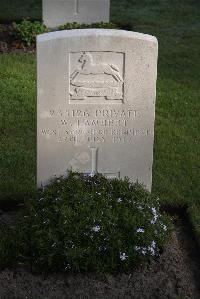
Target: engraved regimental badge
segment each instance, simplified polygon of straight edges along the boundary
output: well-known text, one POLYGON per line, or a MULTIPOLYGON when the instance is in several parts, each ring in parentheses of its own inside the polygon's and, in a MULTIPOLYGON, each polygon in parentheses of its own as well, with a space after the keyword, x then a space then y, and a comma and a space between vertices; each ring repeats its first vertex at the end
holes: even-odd
POLYGON ((113 102, 119 101, 123 103, 124 77, 124 53, 108 52, 78 52, 74 53, 70 53, 70 101, 78 101, 82 100, 90 103, 113 102))

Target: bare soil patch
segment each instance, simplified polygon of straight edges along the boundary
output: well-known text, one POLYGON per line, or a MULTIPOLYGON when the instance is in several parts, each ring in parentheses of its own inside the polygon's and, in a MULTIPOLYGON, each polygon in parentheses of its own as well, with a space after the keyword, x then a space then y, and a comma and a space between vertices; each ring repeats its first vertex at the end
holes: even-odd
MULTIPOLYGON (((149 265, 139 267, 130 273, 113 275, 109 274, 97 274, 93 273, 81 274, 68 274, 60 273, 36 275, 32 273, 27 268, 5 269, 0 271, 0 298, 3 299, 53 299, 76 298, 139 298, 143 299, 148 298, 158 298, 162 299, 169 298, 196 298, 200 299, 200 286, 199 282, 200 272, 200 261, 198 248, 192 235, 188 223, 176 216, 175 229, 170 240, 166 246, 162 255, 156 260, 151 261, 149 265)), ((14 211, 8 212, 0 211, 0 225, 13 225, 17 219, 17 215, 14 211)))

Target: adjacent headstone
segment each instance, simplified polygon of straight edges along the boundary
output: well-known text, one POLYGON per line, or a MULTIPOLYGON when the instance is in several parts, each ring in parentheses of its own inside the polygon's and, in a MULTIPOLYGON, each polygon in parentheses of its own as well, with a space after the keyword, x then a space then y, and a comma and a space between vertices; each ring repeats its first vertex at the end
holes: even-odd
POLYGON ((43 0, 43 20, 46 26, 50 28, 54 28, 64 24, 73 22, 89 24, 99 22, 109 22, 110 6, 110 0, 43 0))
POLYGON ((37 36, 37 78, 38 103, 37 122, 38 134, 37 157, 37 176, 38 186, 46 184, 51 177, 65 174, 67 169, 76 170, 83 173, 93 174, 97 172, 102 173, 108 177, 113 178, 130 177, 132 181, 138 181, 146 185, 151 190, 153 151, 155 102, 157 65, 157 41, 155 37, 143 34, 118 30, 105 30, 89 29, 87 30, 74 30, 49 33, 37 36))

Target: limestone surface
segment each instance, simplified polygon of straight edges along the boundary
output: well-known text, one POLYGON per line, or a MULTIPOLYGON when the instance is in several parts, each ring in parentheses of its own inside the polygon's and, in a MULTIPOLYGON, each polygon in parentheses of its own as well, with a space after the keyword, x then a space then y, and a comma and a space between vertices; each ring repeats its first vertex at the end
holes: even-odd
POLYGON ((37 39, 37 98, 38 102, 37 113, 37 178, 38 186, 46 184, 51 177, 66 174, 67 169, 76 170, 83 173, 93 175, 97 172, 102 173, 106 176, 112 178, 130 177, 132 181, 139 181, 151 190, 153 154, 155 106, 157 66, 157 39, 152 36, 138 33, 119 30, 88 29, 53 32, 39 35, 37 39))

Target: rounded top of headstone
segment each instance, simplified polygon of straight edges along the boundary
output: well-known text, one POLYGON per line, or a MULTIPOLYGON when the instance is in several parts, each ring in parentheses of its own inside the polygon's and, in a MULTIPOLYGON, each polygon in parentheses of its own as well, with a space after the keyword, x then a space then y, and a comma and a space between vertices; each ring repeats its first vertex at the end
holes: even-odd
POLYGON ((137 39, 152 42, 157 44, 157 38, 151 35, 136 32, 123 30, 109 29, 76 29, 74 30, 68 30, 56 31, 48 33, 41 34, 37 36, 37 42, 43 42, 58 39, 68 38, 89 36, 102 37, 113 37, 137 39))

